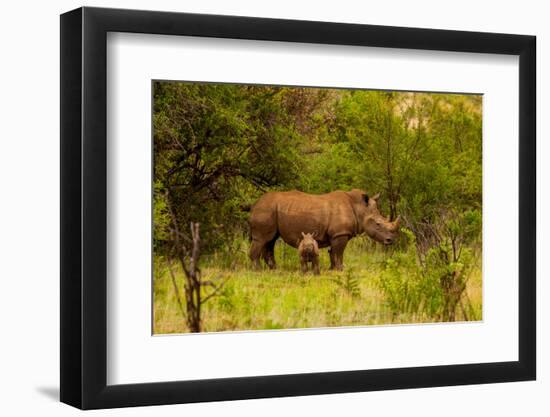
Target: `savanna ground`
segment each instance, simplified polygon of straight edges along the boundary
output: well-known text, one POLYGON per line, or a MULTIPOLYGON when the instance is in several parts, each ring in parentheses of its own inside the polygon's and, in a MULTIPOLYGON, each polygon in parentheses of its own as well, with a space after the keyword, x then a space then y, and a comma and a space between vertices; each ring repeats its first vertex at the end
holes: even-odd
MULTIPOLYGON (((384 274, 385 262, 393 256, 395 250, 377 245, 365 237, 359 237, 350 241, 345 253, 345 270, 341 272, 328 270, 330 262, 326 248, 320 251, 321 275, 315 276, 309 271, 306 275, 300 271, 297 250, 278 240, 276 247, 277 269, 256 271, 251 268, 247 252, 249 244, 246 239, 239 239, 230 253, 220 253, 204 257, 202 271, 204 279, 225 279, 225 284, 219 296, 212 298, 203 305, 203 332, 283 329, 421 323, 430 323, 438 320, 424 311, 411 311, 404 307, 402 312, 397 312, 381 290, 382 280, 392 280, 384 274)), ((154 280, 154 334, 184 333, 188 332, 165 259, 159 260, 154 280)), ((470 270, 463 303, 467 317, 460 311, 456 320, 482 320, 482 278, 480 264, 470 270)), ((181 290, 185 284, 185 276, 178 264, 173 263, 177 287, 181 290)), ((405 298, 415 298, 414 294, 405 295, 407 288, 399 289, 405 298)), ((179 292, 180 301, 184 302, 183 294, 179 292)))
POLYGON ((482 320, 482 95, 271 86, 153 81, 154 199, 153 207, 154 293, 154 334, 433 322, 482 320), (360 189, 372 196, 380 192, 379 209, 390 222, 401 216, 401 233, 397 243, 386 249, 363 236, 352 239, 344 253, 344 272, 328 271, 328 250, 321 250, 321 276, 301 274, 296 250, 279 241, 276 248, 277 270, 254 271, 248 258, 248 214, 246 210, 266 192, 296 190, 314 194, 360 189), (200 245, 194 243, 193 228, 189 224, 200 224, 200 245), (200 247, 200 259, 192 254, 200 247))

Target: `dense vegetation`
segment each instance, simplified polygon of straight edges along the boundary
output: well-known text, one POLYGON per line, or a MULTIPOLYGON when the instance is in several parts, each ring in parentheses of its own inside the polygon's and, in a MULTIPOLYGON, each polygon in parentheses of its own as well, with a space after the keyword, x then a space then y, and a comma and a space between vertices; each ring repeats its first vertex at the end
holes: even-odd
POLYGON ((178 225, 182 243, 187 241, 190 221, 201 223, 203 274, 228 275, 229 279, 219 297, 211 300, 205 311, 206 330, 270 327, 268 321, 291 327, 425 321, 473 320, 481 318, 481 291, 470 286, 481 286, 480 261, 481 244, 482 142, 481 96, 469 95, 420 93, 164 82, 155 82, 153 122, 154 140, 154 174, 155 330, 162 333, 185 331, 184 324, 169 326, 162 320, 179 313, 165 269, 172 259, 174 220, 178 225), (320 193, 361 188, 370 194, 381 192, 381 211, 393 220, 399 213, 404 221, 400 241, 390 249, 377 248, 362 238, 346 253, 344 273, 328 273, 325 266, 320 279, 297 277, 298 261, 294 262, 294 249, 278 244, 280 271, 252 272, 246 259, 248 226, 245 208, 266 191, 296 189, 312 193, 320 193), (236 306, 252 287, 264 288, 255 292, 253 304, 262 305, 279 293, 296 298, 305 307, 325 291, 338 291, 354 282, 356 290, 346 292, 352 301, 346 314, 338 319, 339 303, 335 301, 332 319, 313 323, 304 311, 289 307, 286 318, 279 312, 275 321, 267 307, 254 322, 247 323, 246 314, 236 306), (222 315, 217 306, 226 302, 222 315))

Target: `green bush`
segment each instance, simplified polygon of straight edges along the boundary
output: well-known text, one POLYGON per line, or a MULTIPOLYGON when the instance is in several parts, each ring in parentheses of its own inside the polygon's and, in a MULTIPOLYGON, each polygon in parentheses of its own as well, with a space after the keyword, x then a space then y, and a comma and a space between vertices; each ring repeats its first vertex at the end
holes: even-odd
POLYGON ((463 300, 468 280, 477 260, 472 244, 478 237, 481 230, 481 214, 475 211, 460 213, 453 211, 446 211, 438 219, 437 226, 432 227, 432 239, 429 244, 419 245, 410 229, 403 228, 402 235, 415 245, 409 244, 406 250, 394 253, 391 258, 385 259, 383 271, 380 275, 378 282, 379 287, 384 294, 387 303, 395 315, 402 313, 425 315, 436 321, 456 321, 457 309, 461 308, 463 319, 468 320, 473 308, 468 304, 464 306, 463 300))
POLYGON ((338 276, 332 279, 335 284, 343 291, 350 296, 354 298, 359 298, 361 295, 359 280, 353 269, 349 268, 345 272, 342 276, 338 276))
POLYGON ((385 261, 384 269, 379 278, 378 284, 385 296, 386 301, 395 315, 402 314, 424 314, 436 320, 443 304, 443 295, 439 283, 438 274, 434 271, 430 271, 426 268, 422 268, 418 262, 416 254, 412 251, 397 253, 385 261))

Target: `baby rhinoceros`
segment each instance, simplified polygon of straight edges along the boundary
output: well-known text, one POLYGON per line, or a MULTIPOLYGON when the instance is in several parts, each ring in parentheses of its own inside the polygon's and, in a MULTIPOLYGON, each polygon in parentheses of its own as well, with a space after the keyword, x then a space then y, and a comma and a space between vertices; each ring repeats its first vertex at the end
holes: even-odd
POLYGON ((319 249, 317 241, 314 239, 315 233, 306 233, 302 232, 302 238, 300 242, 298 247, 298 251, 300 258, 302 272, 307 272, 308 268, 308 263, 311 262, 313 271, 315 275, 320 275, 319 266, 319 249))

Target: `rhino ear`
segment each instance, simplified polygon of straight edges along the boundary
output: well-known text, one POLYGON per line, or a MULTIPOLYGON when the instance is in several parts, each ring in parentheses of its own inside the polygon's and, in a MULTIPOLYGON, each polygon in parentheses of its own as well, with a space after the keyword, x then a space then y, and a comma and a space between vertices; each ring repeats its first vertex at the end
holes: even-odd
POLYGON ((302 237, 305 237, 305 233, 303 232, 301 232, 302 237))
POLYGON ((380 197, 380 193, 375 194, 372 198, 373 200, 378 201, 380 197))

